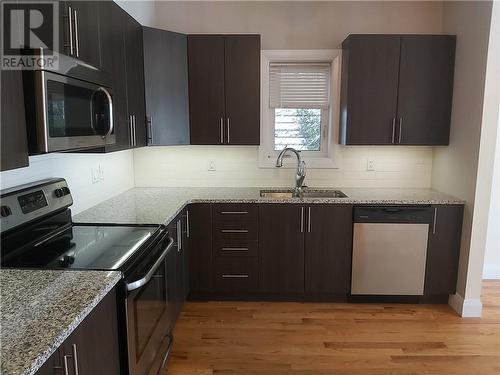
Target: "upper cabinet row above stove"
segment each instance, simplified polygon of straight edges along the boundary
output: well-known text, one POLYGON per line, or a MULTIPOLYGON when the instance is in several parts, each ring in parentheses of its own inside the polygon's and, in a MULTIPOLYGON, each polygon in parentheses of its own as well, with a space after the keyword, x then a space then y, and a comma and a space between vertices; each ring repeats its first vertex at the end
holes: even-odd
POLYGON ((341 86, 340 131, 341 143, 347 145, 449 145, 449 140, 453 85, 455 48, 455 36, 441 35, 351 35, 343 43, 341 86))

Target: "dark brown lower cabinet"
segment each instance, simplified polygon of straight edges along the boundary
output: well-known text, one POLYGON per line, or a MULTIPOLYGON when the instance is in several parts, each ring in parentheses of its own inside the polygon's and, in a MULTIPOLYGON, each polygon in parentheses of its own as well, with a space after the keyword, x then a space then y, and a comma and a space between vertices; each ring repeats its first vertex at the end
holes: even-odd
POLYGON ((189 250, 189 282, 191 295, 207 294, 212 291, 212 213, 210 204, 192 204, 186 209, 189 213, 188 225, 189 229, 189 237, 187 243, 189 250))
POLYGON ((429 231, 429 238, 426 265, 426 271, 424 293, 427 298, 431 298, 434 296, 446 296, 455 293, 456 289, 459 256, 461 239, 463 215, 463 205, 433 205, 434 213, 434 219, 429 231))
POLYGON ((350 276, 353 222, 352 224, 353 206, 349 205, 314 204, 307 206, 307 227, 305 231, 305 294, 347 294, 350 290, 350 276))
POLYGON ((323 295, 348 295, 350 288, 350 265, 352 242, 352 205, 312 204, 308 205, 286 204, 268 204, 260 206, 260 240, 262 292, 277 294, 302 294, 306 296, 323 295))
POLYGON ((113 290, 108 294, 63 343, 57 350, 36 373, 38 375, 52 375, 64 373, 65 363, 68 365, 68 373, 72 375, 80 374, 107 375, 120 374, 120 362, 119 353, 116 292, 113 290))
POLYGON ((261 292, 268 294, 304 294, 304 230, 305 226, 304 217, 305 206, 297 204, 264 204, 260 206, 259 219, 259 242, 261 257, 260 265, 261 279, 261 292))

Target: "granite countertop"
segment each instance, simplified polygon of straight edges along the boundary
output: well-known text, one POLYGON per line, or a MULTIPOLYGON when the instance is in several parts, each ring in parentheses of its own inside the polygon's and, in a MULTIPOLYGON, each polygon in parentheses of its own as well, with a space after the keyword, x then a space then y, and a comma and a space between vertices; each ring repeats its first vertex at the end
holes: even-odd
POLYGON ((429 189, 395 189, 379 188, 375 189, 359 188, 341 188, 340 190, 347 194, 348 198, 279 198, 263 198, 259 196, 261 188, 200 188, 196 187, 176 188, 164 187, 166 188, 134 188, 74 216, 74 222, 115 223, 162 224, 167 224, 175 218, 187 204, 192 203, 303 203, 312 204, 317 203, 346 204, 463 204, 463 201, 448 195, 429 189))
POLYGON ((1 347, 1 368, 0 373, 12 375, 27 375, 34 374, 89 313, 117 283, 122 277, 121 272, 91 271, 65 271, 0 269, 1 306, 0 331, 1 347))

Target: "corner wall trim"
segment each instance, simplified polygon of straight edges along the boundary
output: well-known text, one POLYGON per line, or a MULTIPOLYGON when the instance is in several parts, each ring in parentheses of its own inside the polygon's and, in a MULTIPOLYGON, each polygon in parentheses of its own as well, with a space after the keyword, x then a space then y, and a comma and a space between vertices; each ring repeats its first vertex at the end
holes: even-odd
POLYGON ((449 301, 449 305, 462 317, 481 317, 482 309, 482 302, 478 299, 464 299, 460 294, 450 295, 449 301))

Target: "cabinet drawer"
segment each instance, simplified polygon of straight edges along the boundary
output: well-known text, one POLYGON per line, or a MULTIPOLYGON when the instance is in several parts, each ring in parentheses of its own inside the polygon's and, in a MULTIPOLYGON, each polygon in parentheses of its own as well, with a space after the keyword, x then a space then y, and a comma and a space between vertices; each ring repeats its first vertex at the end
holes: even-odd
POLYGON ((227 293, 250 292, 257 292, 258 288, 258 259, 255 257, 250 258, 232 257, 220 257, 215 260, 214 288, 216 293, 227 293))
POLYGON ((226 243, 232 243, 239 242, 239 243, 258 240, 258 227, 257 223, 227 223, 221 224, 216 222, 213 229, 213 234, 214 242, 217 243, 221 242, 225 244, 226 243))
POLYGON ((226 240, 219 240, 214 242, 214 255, 218 257, 224 256, 247 257, 258 256, 258 241, 248 241, 226 240))
POLYGON ((258 219, 258 209, 257 205, 253 204, 215 204, 212 206, 214 222, 228 222, 232 223, 237 222, 253 222, 257 223, 258 219))

